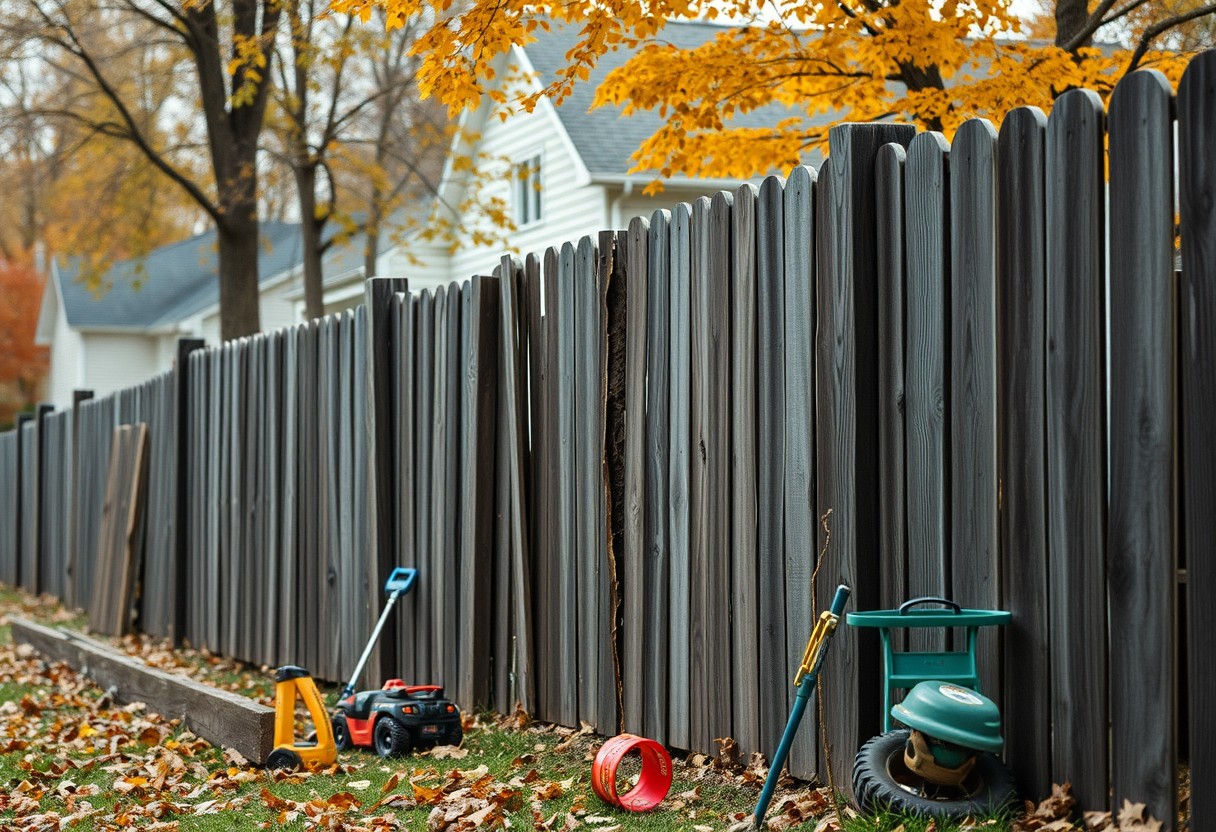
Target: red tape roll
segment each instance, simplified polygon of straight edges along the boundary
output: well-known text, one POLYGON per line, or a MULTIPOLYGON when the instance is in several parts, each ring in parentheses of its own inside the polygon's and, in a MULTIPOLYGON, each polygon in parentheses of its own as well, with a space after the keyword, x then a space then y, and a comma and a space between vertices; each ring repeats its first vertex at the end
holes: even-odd
POLYGON ((634 812, 648 811, 659 805, 666 797, 671 787, 673 776, 671 758, 664 746, 653 740, 630 734, 622 734, 605 742, 594 759, 592 770, 592 786, 597 795, 608 804, 634 812), (637 785, 626 794, 618 796, 616 786, 617 769, 624 756, 634 749, 640 753, 642 767, 637 785))

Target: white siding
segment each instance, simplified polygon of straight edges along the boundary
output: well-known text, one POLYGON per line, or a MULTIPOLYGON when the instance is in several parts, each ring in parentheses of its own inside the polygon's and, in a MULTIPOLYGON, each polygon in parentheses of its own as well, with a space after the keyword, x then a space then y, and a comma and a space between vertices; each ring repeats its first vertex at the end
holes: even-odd
POLYGON ((69 328, 62 304, 56 303, 56 312, 53 337, 50 346, 50 367, 47 382, 47 392, 51 403, 57 409, 63 409, 71 406, 73 390, 86 389, 88 385, 83 380, 81 370, 82 339, 79 333, 69 328))
POLYGON ((99 396, 143 382, 168 367, 159 365, 158 336, 87 332, 82 334, 82 347, 81 354, 84 364, 84 374, 83 387, 90 389, 99 396))
POLYGON ((264 333, 287 327, 299 322, 300 318, 297 313, 295 303, 290 296, 291 292, 300 282, 301 278, 293 275, 293 277, 263 291, 260 297, 260 310, 261 328, 264 333))

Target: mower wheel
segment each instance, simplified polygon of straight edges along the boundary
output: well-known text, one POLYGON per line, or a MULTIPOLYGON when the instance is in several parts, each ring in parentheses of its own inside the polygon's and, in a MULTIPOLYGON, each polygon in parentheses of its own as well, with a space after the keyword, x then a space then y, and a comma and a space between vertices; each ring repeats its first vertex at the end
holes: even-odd
POLYGON ((910 736, 910 730, 900 729, 874 737, 865 743, 856 756, 852 779, 854 795, 863 813, 883 810, 948 820, 958 820, 994 813, 1016 800, 1016 785, 1012 773, 994 754, 977 753, 976 764, 965 780, 957 787, 940 786, 927 782, 908 769, 904 760, 904 752, 910 736))
POLYGON ((460 724, 456 724, 448 731, 445 739, 445 743, 452 746, 461 746, 463 739, 463 731, 460 724))
POLYGON ((389 716, 381 716, 376 722, 373 734, 375 750, 382 757, 392 757, 401 756, 410 752, 411 744, 408 730, 394 718, 389 716))
POLYGON ((333 716, 331 721, 333 734, 335 745, 337 750, 348 750, 354 747, 350 735, 346 717, 344 713, 338 713, 333 716))
POLYGON ((292 770, 301 768, 301 758, 293 751, 287 748, 275 748, 266 759, 265 766, 268 769, 283 769, 292 770))

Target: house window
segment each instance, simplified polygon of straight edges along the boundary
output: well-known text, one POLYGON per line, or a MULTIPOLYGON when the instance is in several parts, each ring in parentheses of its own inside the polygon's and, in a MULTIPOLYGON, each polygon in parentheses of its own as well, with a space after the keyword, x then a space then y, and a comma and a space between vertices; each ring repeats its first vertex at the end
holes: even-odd
POLYGON ((515 222, 520 227, 539 221, 542 217, 541 164, 541 155, 536 155, 522 162, 516 163, 512 169, 515 193, 515 222))

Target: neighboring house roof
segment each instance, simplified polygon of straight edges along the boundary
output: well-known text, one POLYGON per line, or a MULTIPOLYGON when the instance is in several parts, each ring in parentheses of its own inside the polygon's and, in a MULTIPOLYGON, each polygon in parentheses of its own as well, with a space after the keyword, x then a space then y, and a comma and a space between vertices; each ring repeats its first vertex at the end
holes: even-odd
MULTIPOLYGON (((624 65, 636 52, 623 49, 603 54, 588 80, 574 85, 573 91, 555 110, 591 176, 625 176, 634 165, 631 155, 665 123, 657 110, 635 110, 629 117, 621 117, 619 107, 607 106, 591 110, 597 88, 611 70, 624 65)), ((537 41, 524 47, 525 54, 539 76, 538 80, 543 86, 553 82, 559 70, 569 65, 565 55, 577 44, 579 32, 575 26, 554 24, 549 32, 537 31, 537 41)), ((810 126, 826 126, 837 119, 830 113, 808 119, 804 110, 790 109, 781 104, 771 104, 746 113, 736 113, 728 123, 729 127, 772 127, 782 120, 794 117, 804 118, 810 126)), ((706 23, 672 21, 668 23, 659 37, 683 49, 692 49, 708 42, 729 27, 706 23)))
MULTIPOLYGON (((115 263, 101 279, 103 291, 95 294, 79 277, 81 263, 78 258, 67 257, 58 268, 60 289, 68 324, 73 328, 153 328, 173 324, 217 304, 219 299, 217 233, 212 230, 180 242, 161 247, 142 257, 115 263)), ((299 224, 263 221, 260 225, 259 282, 263 284, 300 264, 302 247, 299 224)))

